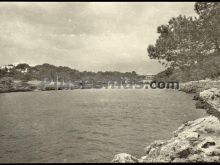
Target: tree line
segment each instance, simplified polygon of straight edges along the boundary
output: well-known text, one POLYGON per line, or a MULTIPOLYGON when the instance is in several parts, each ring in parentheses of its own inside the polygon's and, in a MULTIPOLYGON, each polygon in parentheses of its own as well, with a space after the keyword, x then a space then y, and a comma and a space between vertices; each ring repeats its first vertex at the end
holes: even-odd
POLYGON ((159 26, 156 32, 160 34, 155 44, 149 45, 147 49, 148 55, 151 59, 156 59, 163 65, 168 69, 158 74, 156 78, 166 79, 167 78, 176 79, 184 81, 197 80, 199 79, 220 77, 220 33, 220 2, 195 2, 194 9, 197 14, 197 17, 188 17, 181 15, 174 17, 169 20, 167 24, 159 26))
POLYGON ((45 78, 51 81, 56 81, 58 77, 59 81, 76 81, 78 80, 87 81, 93 80, 96 81, 121 81, 119 80, 126 78, 124 79, 135 80, 142 79, 145 77, 142 75, 138 75, 135 71, 122 73, 123 72, 113 71, 107 71, 103 72, 103 71, 94 72, 86 71, 82 71, 82 72, 72 68, 64 66, 56 66, 46 63, 41 65, 31 66, 25 63, 22 63, 15 66, 12 66, 9 70, 7 67, 0 69, 0 78, 5 77, 9 77, 18 80, 26 81, 35 80, 43 81, 45 78))

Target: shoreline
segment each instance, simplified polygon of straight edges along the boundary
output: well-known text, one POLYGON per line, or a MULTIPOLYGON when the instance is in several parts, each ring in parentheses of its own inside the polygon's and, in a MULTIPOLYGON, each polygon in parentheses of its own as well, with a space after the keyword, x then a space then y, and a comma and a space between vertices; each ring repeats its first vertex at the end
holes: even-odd
MULTIPOLYGON (((220 160, 220 121, 220 81, 201 80, 203 81, 196 81, 192 82, 182 83, 179 90, 177 90, 191 95, 195 101, 196 108, 205 109, 207 113, 207 116, 197 119, 193 121, 189 121, 183 124, 173 133, 173 137, 168 140, 163 140, 155 141, 145 148, 145 153, 142 157, 138 158, 126 153, 123 153, 115 155, 112 161, 114 163, 137 163, 160 162, 219 162, 220 160)), ((24 89, 20 91, 18 90, 15 92, 36 92, 36 90, 32 90, 24 89)), ((6 93, 12 93, 16 91, 7 91, 6 93)), ((50 90, 37 90, 38 91, 52 91, 50 90)))
POLYGON ((194 97, 196 108, 201 108, 206 110, 207 116, 197 119, 193 121, 189 121, 183 124, 173 133, 173 137, 168 140, 163 140, 155 141, 149 145, 145 149, 145 153, 142 157, 138 158, 127 153, 122 153, 115 155, 111 162, 116 163, 132 163, 165 162, 219 162, 220 160, 220 108, 220 81, 201 80, 192 82, 182 83, 179 90, 186 93, 195 93, 194 97))
POLYGON ((131 88, 111 88, 111 86, 107 87, 109 88, 102 87, 104 88, 83 88, 67 89, 23 89, 9 90, 1 91, 0 89, 0 94, 3 93, 9 93, 24 92, 36 92, 43 91, 41 92, 48 91, 65 91, 80 90, 95 90, 93 89, 97 90, 95 89, 100 90, 147 90, 145 91, 150 90, 168 90, 179 91, 179 89, 163 89, 155 88, 157 89, 145 88, 141 89, 131 88))

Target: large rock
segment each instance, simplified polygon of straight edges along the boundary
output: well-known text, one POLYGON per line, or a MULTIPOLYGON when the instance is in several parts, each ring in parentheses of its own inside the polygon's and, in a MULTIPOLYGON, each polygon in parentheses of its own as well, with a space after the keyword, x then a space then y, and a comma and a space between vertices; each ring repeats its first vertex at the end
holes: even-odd
POLYGON ((130 154, 125 153, 122 153, 115 155, 112 161, 112 163, 138 163, 138 159, 135 157, 130 155, 130 154))
POLYGON ((200 92, 199 96, 205 101, 212 106, 214 106, 212 107, 218 110, 220 109, 220 87, 219 89, 217 88, 212 88, 207 90, 206 90, 202 92, 200 92))

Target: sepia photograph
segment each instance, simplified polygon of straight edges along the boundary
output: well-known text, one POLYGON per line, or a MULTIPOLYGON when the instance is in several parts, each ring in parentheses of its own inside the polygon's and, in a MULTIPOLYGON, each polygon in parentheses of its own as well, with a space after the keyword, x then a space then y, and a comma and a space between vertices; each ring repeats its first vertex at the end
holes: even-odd
POLYGON ((220 163, 220 2, 0 2, 0 163, 130 163, 215 162, 220 163))

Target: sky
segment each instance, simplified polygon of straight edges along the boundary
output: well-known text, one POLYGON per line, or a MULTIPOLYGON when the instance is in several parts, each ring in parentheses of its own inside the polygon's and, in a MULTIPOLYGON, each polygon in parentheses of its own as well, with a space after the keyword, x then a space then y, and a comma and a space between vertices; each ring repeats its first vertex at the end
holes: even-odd
POLYGON ((165 69, 155 60, 149 59, 147 52, 147 48, 149 44, 154 44, 158 38, 157 27, 168 22, 172 17, 176 17, 181 14, 188 16, 195 16, 194 7, 194 2, 80 2, 14 2, 0 2, 0 65, 26 63, 33 65, 37 65, 47 63, 59 66, 67 66, 82 71, 115 71, 126 72, 135 71, 140 74, 155 74, 165 69))

